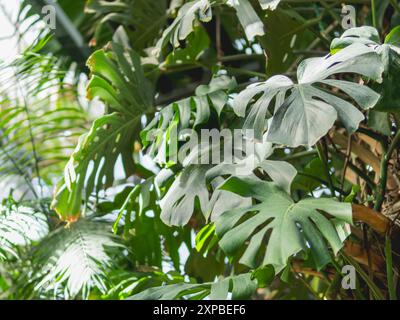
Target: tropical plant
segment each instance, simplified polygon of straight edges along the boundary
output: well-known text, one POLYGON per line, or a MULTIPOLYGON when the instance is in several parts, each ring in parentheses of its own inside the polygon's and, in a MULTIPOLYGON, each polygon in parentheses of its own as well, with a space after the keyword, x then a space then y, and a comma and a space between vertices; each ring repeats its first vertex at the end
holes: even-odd
MULTIPOLYGON (((0 184, 15 179, 13 186, 0 192, 0 297, 10 299, 323 299, 397 299, 399 292, 399 191, 400 99, 397 81, 400 68, 400 45, 399 6, 396 1, 385 1, 375 7, 375 1, 346 1, 358 10, 357 21, 361 26, 342 31, 339 3, 335 2, 260 0, 148 0, 78 1, 76 6, 61 0, 56 5, 57 17, 62 17, 59 31, 40 30, 39 39, 11 63, 3 63, 0 88, 0 184), (342 285, 349 265, 357 286, 349 291, 342 285), (86 85, 86 97, 82 97, 82 84, 86 85), (74 39, 63 47, 65 38, 74 39)), ((34 18, 32 25, 40 24, 40 1, 22 1, 19 22, 34 18)))

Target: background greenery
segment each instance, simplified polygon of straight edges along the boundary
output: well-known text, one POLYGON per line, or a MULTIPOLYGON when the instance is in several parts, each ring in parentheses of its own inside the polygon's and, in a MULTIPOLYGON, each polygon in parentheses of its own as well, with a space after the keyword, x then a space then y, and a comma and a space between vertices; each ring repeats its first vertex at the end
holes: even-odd
POLYGON ((396 0, 350 0, 346 3, 355 7, 358 28, 342 29, 341 1, 243 0, 118 0, 56 1, 57 29, 49 30, 43 23, 42 9, 47 0, 22 1, 14 33, 20 37, 31 29, 38 30, 38 39, 11 61, 0 65, 0 177, 2 201, 0 212, 0 299, 398 299, 399 238, 397 223, 400 208, 399 178, 400 104, 398 76, 400 72, 400 6, 396 0), (167 160, 176 152, 172 147, 174 129, 181 133, 178 148, 185 149, 185 129, 215 129, 254 129, 257 149, 255 162, 245 157, 238 164, 200 165, 190 162, 193 157, 224 146, 217 144, 193 151, 182 164, 167 160), (356 271, 356 289, 347 291, 342 287, 343 267, 350 264, 356 271))

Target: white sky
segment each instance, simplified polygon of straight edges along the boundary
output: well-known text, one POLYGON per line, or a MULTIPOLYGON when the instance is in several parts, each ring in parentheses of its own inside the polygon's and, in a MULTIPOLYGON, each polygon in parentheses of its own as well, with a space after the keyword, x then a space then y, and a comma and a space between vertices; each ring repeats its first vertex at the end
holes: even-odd
MULTIPOLYGON (((17 35, 10 37, 15 31, 15 22, 17 19, 17 15, 19 10, 20 0, 0 0, 0 60, 6 61, 11 59, 15 57, 23 48, 19 48, 17 39, 19 39, 17 35), (13 22, 12 24, 9 20, 10 17, 13 22), (6 14, 3 14, 5 10, 6 14)), ((35 32, 31 31, 24 32, 24 37, 21 46, 25 46, 32 43, 35 38, 35 32)), ((24 24, 20 27, 21 31, 25 31, 24 24)))

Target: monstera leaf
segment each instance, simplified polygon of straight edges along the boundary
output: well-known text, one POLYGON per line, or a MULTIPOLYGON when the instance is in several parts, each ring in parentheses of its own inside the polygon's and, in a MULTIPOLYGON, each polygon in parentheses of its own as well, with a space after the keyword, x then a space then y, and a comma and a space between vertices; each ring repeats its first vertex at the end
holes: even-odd
POLYGON ((140 51, 150 46, 154 45, 155 40, 159 38, 159 30, 164 27, 167 20, 166 12, 167 8, 167 0, 145 0, 123 1, 116 1, 106 2, 102 0, 86 0, 85 12, 94 16, 95 22, 91 21, 94 31, 94 38, 98 46, 102 45, 107 36, 110 31, 110 24, 124 25, 131 44, 135 50, 140 51))
POLYGON ((355 43, 363 44, 369 46, 374 46, 379 45, 380 41, 379 33, 375 28, 368 26, 362 26, 364 27, 353 28, 349 29, 344 32, 340 38, 336 38, 332 40, 331 47, 331 53, 333 54, 355 43))
POLYGON ((362 44, 376 51, 381 57, 384 68, 383 81, 384 85, 376 84, 373 88, 380 93, 382 97, 373 109, 375 110, 388 112, 392 111, 395 112, 399 111, 400 105, 400 98, 398 93, 400 89, 397 80, 400 75, 400 26, 393 29, 387 36, 383 44, 381 44, 378 31, 374 27, 363 26, 365 27, 353 28, 345 31, 341 37, 333 40, 331 46, 331 52, 335 53, 355 43, 362 44))
MULTIPOLYGON (((297 173, 296 169, 290 164, 284 161, 268 160, 275 150, 273 144, 267 141, 267 135, 264 133, 263 141, 259 142, 243 138, 239 145, 233 136, 215 141, 211 144, 200 144, 195 146, 183 162, 184 167, 196 163, 204 159, 210 159, 216 155, 221 154, 222 149, 228 156, 231 156, 229 160, 225 159, 207 171, 207 179, 212 180, 219 176, 231 175, 234 176, 253 176, 255 169, 260 169, 267 173, 276 184, 289 193, 290 193, 290 186, 297 173), (224 149, 227 143, 228 148, 224 149)), ((236 135, 236 139, 242 137, 236 135)))
POLYGON ((213 283, 205 283, 201 284, 193 283, 180 283, 151 288, 144 291, 129 298, 131 300, 165 300, 180 299, 187 296, 191 296, 195 295, 203 298, 207 297, 211 300, 227 300, 230 292, 232 294, 231 298, 234 300, 239 299, 245 299, 250 297, 254 293, 257 288, 257 284, 255 280, 253 280, 251 274, 240 274, 242 275, 233 276, 225 278, 213 283))
POLYGON ((224 183, 224 179, 220 177, 214 178, 211 184, 213 187, 213 192, 209 202, 208 201, 208 206, 204 215, 207 220, 213 221, 217 220, 219 216, 225 212, 235 208, 242 208, 250 206, 253 201, 249 198, 242 197, 234 193, 219 189, 219 186, 224 183))
POLYGON ((197 19, 203 22, 209 22, 212 18, 211 4, 210 4, 209 0, 200 0, 196 1, 192 1, 185 4, 181 7, 176 18, 173 22, 163 33, 162 38, 158 41, 154 54, 159 55, 162 49, 169 43, 175 48, 180 46, 180 41, 184 40, 194 31, 194 27, 197 19))
POLYGON ((236 164, 221 164, 211 169, 207 173, 207 177, 210 178, 214 176, 228 175, 237 176, 253 176, 254 169, 260 169, 270 176, 273 181, 280 187, 287 192, 290 193, 290 187, 293 180, 297 174, 297 170, 289 163, 284 161, 272 160, 266 160, 258 161, 252 157, 247 158, 236 164))
POLYGON ((217 177, 211 184, 214 190, 210 199, 209 190, 207 184, 206 175, 211 166, 207 165, 190 165, 185 167, 169 188, 166 194, 160 202, 161 212, 161 218, 164 223, 170 226, 183 226, 188 223, 194 211, 197 202, 202 213, 207 220, 211 217, 212 222, 225 211, 234 208, 245 207, 251 204, 251 200, 229 192, 217 189, 222 182, 223 184, 223 178, 217 177))
POLYGON ((219 115, 228 102, 229 97, 228 92, 236 87, 236 79, 225 76, 219 76, 212 79, 209 85, 202 85, 197 88, 194 96, 173 103, 163 108, 160 112, 141 132, 141 137, 144 147, 148 147, 148 154, 152 156, 156 156, 156 161, 160 164, 175 164, 177 160, 173 160, 172 156, 176 156, 177 148, 177 139, 185 139, 186 135, 182 136, 179 134, 186 129, 195 128, 208 122, 210 118, 212 110, 219 115))
POLYGON ((248 0, 232 0, 228 1, 235 9, 239 20, 245 32, 246 36, 249 41, 253 41, 256 36, 261 36, 265 35, 263 22, 260 19, 252 6, 248 0))
POLYGON ((193 212, 196 198, 199 200, 200 208, 206 219, 211 217, 211 221, 215 221, 223 212, 235 208, 242 208, 251 204, 251 200, 218 188, 225 181, 221 176, 254 177, 255 169, 261 169, 279 186, 289 193, 291 184, 297 173, 296 169, 289 163, 282 161, 268 160, 274 150, 272 143, 267 142, 265 134, 263 144, 252 141, 246 142, 254 146, 253 150, 242 147, 233 142, 233 137, 225 137, 211 143, 200 143, 195 145, 192 150, 186 157, 182 163, 184 168, 180 176, 174 182, 161 202, 162 213, 161 218, 166 224, 181 226, 188 222, 193 212), (230 148, 224 151, 224 157, 226 151, 234 157, 229 162, 225 160, 214 166, 210 165, 215 155, 220 155, 225 143, 230 148), (207 182, 211 182, 214 190, 209 201, 209 192, 207 188, 207 182), (235 153, 240 153, 248 151, 244 158, 235 158, 235 153), (236 145, 238 150, 234 151, 236 145))
POLYGON ((189 166, 182 171, 182 172, 170 187, 167 193, 161 201, 160 206, 162 209, 161 214, 161 218, 164 223, 168 225, 182 226, 187 224, 191 217, 194 210, 195 199, 198 199, 200 204, 201 210, 205 213, 209 200, 209 194, 207 189, 205 176, 206 172, 209 168, 208 166, 189 166))
POLYGON ((88 61, 88 65, 93 75, 87 89, 88 99, 98 97, 107 104, 111 113, 97 119, 88 133, 82 136, 65 169, 64 179, 56 190, 52 206, 63 220, 74 221, 78 219, 81 213, 82 200, 88 199, 91 194, 111 185, 114 179, 114 168, 118 158, 121 158, 127 176, 132 175, 135 171, 133 156, 134 142, 139 140, 139 133, 141 129, 140 119, 143 114, 152 110, 153 94, 153 88, 144 75, 138 55, 132 51, 125 49, 117 42, 112 43, 112 53, 101 50, 95 52, 88 61))
POLYGON ((246 128, 254 127, 256 138, 261 138, 266 127, 265 118, 268 114, 268 108, 272 100, 275 99, 275 110, 268 131, 268 141, 282 144, 292 147, 296 147, 301 145, 312 146, 331 128, 338 117, 350 133, 355 131, 364 117, 360 111, 350 103, 320 88, 316 84, 322 84, 340 89, 365 109, 372 108, 379 99, 379 95, 367 87, 362 85, 346 81, 329 79, 330 76, 341 73, 356 73, 380 81, 383 68, 378 55, 372 49, 360 44, 353 44, 335 54, 320 58, 312 58, 304 60, 299 66, 297 74, 298 84, 294 84, 290 79, 284 76, 274 76, 265 82, 253 84, 243 91, 235 98, 234 105, 235 112, 240 116, 244 115, 247 106, 252 102, 253 104, 245 123, 246 128))
POLYGON ((235 209, 222 214, 216 222, 216 232, 220 240, 219 245, 229 255, 233 255, 249 240, 247 247, 241 257, 240 262, 253 268, 259 265, 272 265, 277 273, 283 269, 290 258, 302 251, 310 250, 316 264, 320 268, 330 261, 330 255, 327 246, 327 242, 335 254, 340 250, 346 235, 346 223, 352 223, 352 215, 351 204, 341 203, 331 199, 306 199, 296 203, 291 199, 289 195, 278 188, 272 183, 248 178, 230 178, 221 188, 238 194, 242 196, 255 198, 259 203, 244 209, 235 209), (337 219, 328 219, 320 210, 327 213, 337 219), (261 250, 267 242, 265 254, 261 250))
MULTIPOLYGON (((196 25, 199 21, 207 23, 212 20, 212 6, 223 4, 227 4, 235 9, 238 19, 244 30, 247 38, 249 41, 253 41, 256 36, 262 36, 265 34, 263 24, 253 7, 248 0, 219 0, 215 1, 205 0, 199 0, 186 3, 180 8, 177 16, 170 26, 164 31, 162 36, 155 47, 154 54, 158 56, 164 47, 166 47, 169 43, 175 48, 180 47, 180 41, 186 40, 188 36, 194 32, 196 25)), ((267 9, 274 10, 279 2, 276 0, 258 0, 263 9, 267 9)))

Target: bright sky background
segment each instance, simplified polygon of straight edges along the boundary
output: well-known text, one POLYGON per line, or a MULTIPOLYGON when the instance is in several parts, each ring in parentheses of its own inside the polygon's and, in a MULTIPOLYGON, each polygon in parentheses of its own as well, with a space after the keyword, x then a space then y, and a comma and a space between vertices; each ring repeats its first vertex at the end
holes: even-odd
MULTIPOLYGON (((15 31, 15 22, 17 19, 17 17, 21 0, 0 0, 0 60, 6 61, 12 59, 19 53, 22 48, 18 48, 18 35, 16 34, 12 36, 15 31), (9 20, 10 17, 13 23, 12 24, 9 20), (3 14, 5 10, 6 14, 3 14)), ((35 32, 31 31, 24 33, 24 37, 21 45, 23 46, 29 44, 33 42, 35 38, 35 32)), ((24 25, 21 26, 21 31, 25 31, 24 25)))
POLYGON ((7 38, 14 33, 15 27, 10 23, 8 19, 5 15, 3 11, 4 10, 12 17, 13 21, 15 21, 19 5, 20 0, 0 0, 0 40, 0 60, 7 60, 12 57, 16 55, 18 51, 17 44, 17 39, 14 35, 12 38, 7 38))

